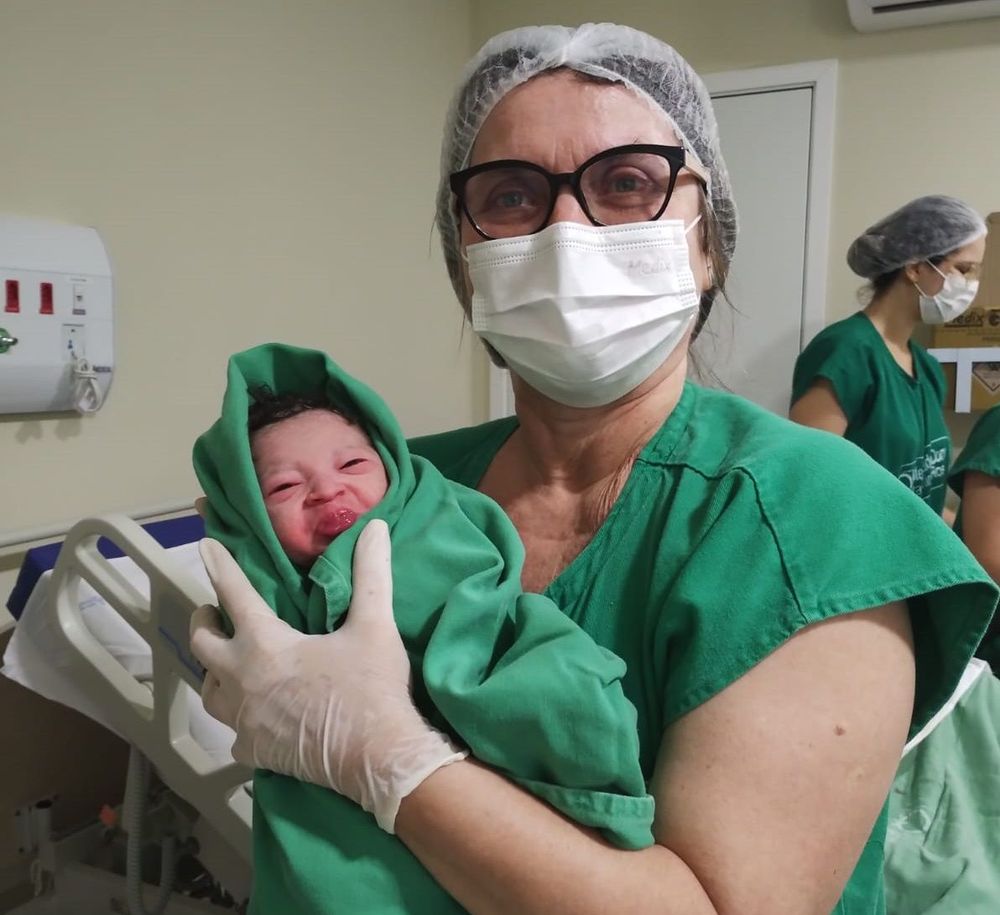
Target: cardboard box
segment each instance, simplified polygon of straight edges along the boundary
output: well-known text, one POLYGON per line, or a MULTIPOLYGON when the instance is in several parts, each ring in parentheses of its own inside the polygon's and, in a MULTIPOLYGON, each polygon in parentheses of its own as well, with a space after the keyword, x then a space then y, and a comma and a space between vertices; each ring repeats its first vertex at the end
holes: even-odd
MULTIPOLYGON (((987 410, 1000 403, 1000 363, 977 363, 973 365, 971 383, 971 411, 975 412, 987 410)), ((946 409, 954 409, 955 399, 955 387, 956 365, 953 363, 942 366, 948 385, 945 403, 946 409)))
MULTIPOLYGON (((975 303, 967 312, 954 321, 943 325, 934 325, 932 332, 932 347, 937 348, 966 347, 1000 347, 1000 305, 995 308, 984 308, 975 303)), ((977 303, 983 299, 982 287, 976 298, 977 303)))

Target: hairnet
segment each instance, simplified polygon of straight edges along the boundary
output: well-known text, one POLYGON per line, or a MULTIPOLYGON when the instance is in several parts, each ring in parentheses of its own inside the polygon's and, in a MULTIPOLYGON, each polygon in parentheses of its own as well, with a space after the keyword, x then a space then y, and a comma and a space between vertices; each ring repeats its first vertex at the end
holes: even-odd
POLYGON ((847 254, 847 262, 852 271, 862 277, 872 279, 888 273, 905 265, 948 253, 986 234, 987 228, 983 218, 965 203, 957 199, 942 195, 930 195, 913 200, 865 230, 851 245, 847 254))
POLYGON ((692 68, 672 47, 645 33, 623 26, 604 23, 576 27, 544 26, 518 28, 492 37, 468 64, 446 118, 437 204, 437 221, 449 274, 460 300, 464 295, 459 248, 459 226, 451 201, 448 175, 467 166, 475 139, 491 110, 509 91, 544 71, 563 67, 626 85, 664 114, 678 136, 678 142, 708 170, 710 177, 708 197, 716 218, 723 256, 728 265, 735 247, 737 228, 729 178, 720 150, 717 126, 707 89, 692 68))

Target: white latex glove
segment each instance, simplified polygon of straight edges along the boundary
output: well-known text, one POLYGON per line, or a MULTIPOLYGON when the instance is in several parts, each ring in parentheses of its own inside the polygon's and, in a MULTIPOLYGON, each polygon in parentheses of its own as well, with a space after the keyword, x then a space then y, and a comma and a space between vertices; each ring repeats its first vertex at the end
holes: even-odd
POLYGON ((202 693, 203 705, 212 716, 237 731, 232 753, 236 761, 328 787, 358 803, 392 834, 400 802, 436 769, 467 756, 427 723, 413 705, 409 689, 410 665, 392 614, 392 585, 388 529, 383 521, 371 521, 357 540, 353 565, 354 596, 343 627, 327 635, 303 635, 279 619, 263 601, 225 548, 215 540, 204 539, 199 546, 209 577, 236 631, 232 639, 223 635, 216 607, 200 607, 191 618, 191 650, 207 670, 202 693))

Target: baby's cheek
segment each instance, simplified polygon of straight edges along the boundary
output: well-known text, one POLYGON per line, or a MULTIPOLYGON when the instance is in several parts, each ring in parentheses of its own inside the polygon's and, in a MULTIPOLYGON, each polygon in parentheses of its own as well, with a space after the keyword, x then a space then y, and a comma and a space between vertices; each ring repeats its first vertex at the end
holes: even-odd
POLYGON ((300 515, 288 515, 275 511, 268 512, 276 536, 281 546, 294 561, 300 562, 307 558, 309 549, 311 545, 311 535, 300 515))
POLYGON ((384 498, 388 489, 388 478, 384 468, 382 468, 380 476, 375 479, 370 490, 370 498, 369 503, 366 507, 366 510, 370 510, 384 498))

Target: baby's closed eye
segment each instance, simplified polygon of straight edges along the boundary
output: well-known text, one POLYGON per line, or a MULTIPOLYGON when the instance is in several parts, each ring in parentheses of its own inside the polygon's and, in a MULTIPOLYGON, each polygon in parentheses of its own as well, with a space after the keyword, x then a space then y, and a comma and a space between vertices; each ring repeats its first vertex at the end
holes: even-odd
POLYGON ((296 488, 301 485, 301 480, 293 479, 282 479, 278 480, 265 481, 262 487, 263 494, 266 500, 290 494, 296 488))

